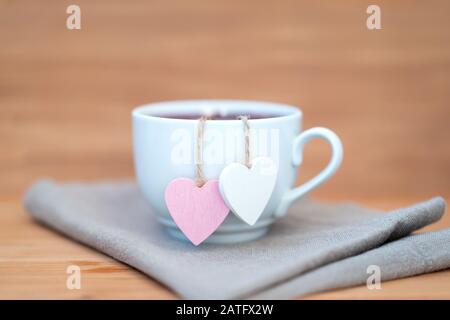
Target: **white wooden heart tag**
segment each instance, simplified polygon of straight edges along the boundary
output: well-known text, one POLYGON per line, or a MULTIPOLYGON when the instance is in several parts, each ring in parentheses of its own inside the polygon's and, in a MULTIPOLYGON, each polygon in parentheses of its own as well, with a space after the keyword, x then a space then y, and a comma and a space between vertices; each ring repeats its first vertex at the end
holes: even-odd
POLYGON ((276 181, 278 169, 276 164, 271 158, 265 157, 259 157, 252 160, 251 168, 239 163, 234 163, 230 164, 223 169, 219 178, 219 185, 222 196, 225 202, 228 206, 237 216, 250 225, 254 225, 264 210, 272 194, 276 181))

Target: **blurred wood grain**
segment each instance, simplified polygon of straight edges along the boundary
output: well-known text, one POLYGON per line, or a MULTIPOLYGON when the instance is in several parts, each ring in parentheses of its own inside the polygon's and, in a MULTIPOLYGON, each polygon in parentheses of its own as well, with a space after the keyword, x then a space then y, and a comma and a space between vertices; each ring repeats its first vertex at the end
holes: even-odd
MULTIPOLYGON (((133 175, 131 150, 130 111, 138 104, 163 100, 203 98, 231 98, 279 101, 300 106, 305 114, 305 127, 326 126, 336 131, 344 141, 345 157, 342 168, 330 182, 312 194, 318 199, 354 201, 379 208, 390 209, 437 195, 450 199, 450 26, 448 1, 376 1, 382 12, 382 30, 369 31, 366 27, 368 1, 208 1, 204 0, 186 1, 76 1, 82 11, 82 29, 69 31, 65 26, 67 1, 0 1, 0 216, 0 298, 176 298, 174 294, 157 282, 103 255, 69 240, 31 221, 19 204, 24 191, 37 178, 45 176, 60 180, 93 180, 129 177, 133 175), (65 267, 76 262, 84 269, 82 290, 67 290, 65 267)), ((375 292, 359 287, 311 296, 317 298, 450 298, 450 271, 387 282, 382 290, 375 292)), ((311 177, 325 165, 330 152, 324 143, 317 142, 307 147, 299 182, 311 177)), ((450 226, 450 219, 446 217, 428 230, 450 226)))

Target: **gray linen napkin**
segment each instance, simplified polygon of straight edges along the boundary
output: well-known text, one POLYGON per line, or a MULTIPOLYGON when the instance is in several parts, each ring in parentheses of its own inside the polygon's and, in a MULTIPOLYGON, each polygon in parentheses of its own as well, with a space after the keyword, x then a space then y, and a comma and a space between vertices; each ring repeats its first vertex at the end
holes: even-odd
POLYGON ((131 182, 82 183, 58 184, 44 179, 34 184, 28 191, 24 200, 25 207, 34 218, 65 234, 136 268, 166 284, 184 298, 201 299, 262 298, 282 299, 313 292, 365 283, 368 276, 367 267, 374 264, 380 267, 382 281, 450 268, 450 229, 413 235, 409 233, 440 219, 444 212, 446 204, 442 198, 437 198, 385 214, 349 204, 328 205, 304 199, 293 206, 287 216, 276 223, 266 237, 246 243, 221 245, 203 244, 197 247, 171 238, 157 222, 135 184, 131 182))

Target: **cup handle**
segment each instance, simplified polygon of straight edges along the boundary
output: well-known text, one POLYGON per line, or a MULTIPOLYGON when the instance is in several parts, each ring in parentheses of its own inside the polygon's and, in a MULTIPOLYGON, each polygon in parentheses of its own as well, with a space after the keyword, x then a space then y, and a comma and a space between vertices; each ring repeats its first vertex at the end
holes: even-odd
POLYGON ((301 164, 302 160, 303 149, 306 143, 316 138, 320 138, 325 140, 330 144, 332 151, 331 159, 327 166, 320 173, 310 180, 302 185, 295 188, 289 191, 284 195, 280 204, 275 212, 275 217, 280 217, 286 214, 287 210, 293 202, 320 185, 329 179, 334 174, 341 164, 343 156, 343 149, 341 141, 337 135, 332 131, 326 128, 316 127, 307 130, 298 135, 293 142, 293 149, 292 161, 295 166, 299 166, 301 164))

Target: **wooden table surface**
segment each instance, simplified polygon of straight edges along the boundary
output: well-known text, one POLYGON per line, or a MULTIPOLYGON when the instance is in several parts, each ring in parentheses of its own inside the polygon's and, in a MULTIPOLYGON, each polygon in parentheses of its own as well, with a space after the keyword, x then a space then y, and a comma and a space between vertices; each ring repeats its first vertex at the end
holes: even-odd
MULTIPOLYGON (((151 101, 200 98, 233 98, 278 101, 301 106, 305 116, 304 127, 325 126, 337 131, 344 143, 345 157, 342 168, 331 181, 312 194, 314 198, 330 201, 355 201, 365 205, 388 210, 439 195, 450 200, 450 26, 448 1, 377 1, 382 13, 382 30, 367 30, 366 23, 368 1, 206 1, 105 1, 77 0, 82 12, 82 30, 67 30, 65 26, 67 1, 0 1, 0 298, 161 298, 177 297, 160 283, 123 264, 33 222, 21 206, 22 194, 32 182, 43 175, 60 181, 113 179, 133 176, 130 125, 130 111, 136 105, 151 101), (82 267, 82 290, 66 290, 66 267, 72 263, 82 267)), ((369 290, 364 286, 307 296, 313 298, 450 298, 450 270, 382 283, 382 290, 369 290)), ((306 148, 305 161, 297 182, 312 176, 326 164, 329 152, 325 143, 316 142, 306 148)), ((425 230, 450 227, 449 215, 425 230)))

